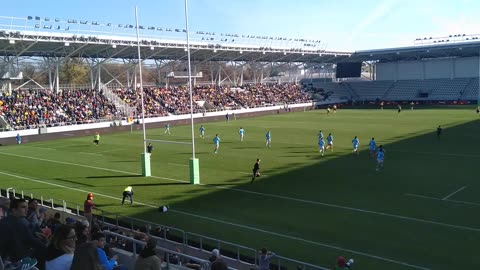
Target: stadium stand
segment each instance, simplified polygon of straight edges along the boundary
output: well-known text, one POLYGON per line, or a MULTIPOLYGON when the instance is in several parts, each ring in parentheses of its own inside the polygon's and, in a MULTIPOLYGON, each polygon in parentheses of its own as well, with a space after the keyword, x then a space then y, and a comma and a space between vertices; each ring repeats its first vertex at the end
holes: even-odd
MULTIPOLYGON (((188 269, 207 270, 213 269, 210 259, 212 248, 220 251, 221 257, 230 270, 238 269, 243 270, 256 269, 260 255, 256 249, 251 248, 197 234, 187 232, 167 226, 162 226, 138 219, 120 216, 97 209, 92 224, 88 223, 80 210, 80 206, 69 208, 65 200, 50 199, 49 201, 44 201, 43 196, 39 196, 38 202, 40 207, 47 210, 42 212, 43 216, 42 234, 48 238, 55 234, 55 228, 62 224, 69 224, 74 227, 84 228, 87 223, 91 228, 91 236, 96 232, 100 232, 106 236, 106 253, 110 258, 116 254, 118 263, 130 270, 134 270, 135 262, 139 253, 146 246, 146 241, 150 238, 156 239, 157 244, 156 251, 157 256, 162 260, 162 270, 184 270, 188 269), (49 218, 56 212, 56 218, 49 218)), ((329 270, 322 267, 284 257, 277 254, 270 264, 270 269, 275 270, 301 269, 306 270, 329 270)), ((5 208, 11 199, 20 198, 27 200, 34 198, 32 194, 25 196, 26 192, 10 188, 0 190, 0 207, 5 208)), ((77 243, 80 239, 80 232, 76 231, 77 243)), ((0 218, 0 224, 4 217, 3 214, 0 218)), ((39 262, 44 261, 38 257, 39 262)), ((81 241, 89 241, 88 238, 81 241)))

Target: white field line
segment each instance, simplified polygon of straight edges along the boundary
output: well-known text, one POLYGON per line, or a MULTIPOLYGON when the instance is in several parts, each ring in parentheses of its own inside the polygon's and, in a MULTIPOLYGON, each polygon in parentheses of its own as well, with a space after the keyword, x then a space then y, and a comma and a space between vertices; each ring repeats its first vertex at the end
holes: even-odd
POLYGON ((125 150, 123 149, 111 149, 113 150, 108 150, 96 152, 97 153, 105 153, 118 151, 125 150))
MULTIPOLYGON (((254 173, 252 172, 248 172, 250 173, 244 172, 236 172, 238 173, 247 175, 251 175, 254 173)), ((265 176, 263 177, 269 176, 265 174, 261 174, 261 176, 265 176)))
POLYGON ((172 163, 166 163, 170 165, 181 166, 188 167, 189 165, 184 164, 172 163))
MULTIPOLYGON (((220 220, 216 218, 212 218, 201 215, 194 214, 187 212, 171 209, 169 211, 181 214, 190 216, 201 219, 205 219, 211 221, 228 225, 242 228, 255 231, 280 237, 288 239, 293 240, 337 250, 351 253, 375 259, 405 266, 417 269, 426 270, 430 270, 430 268, 415 265, 404 262, 383 257, 366 253, 353 250, 347 249, 341 247, 313 241, 301 238, 283 234, 277 233, 267 230, 265 230, 246 225, 239 224, 220 220)), ((75 188, 40 180, 17 175, 2 171, 0 171, 0 174, 6 175, 8 176, 48 185, 55 186, 60 188, 67 189, 79 192, 85 193, 94 192, 76 188, 75 188)), ((95 191, 95 196, 99 196, 116 200, 121 201, 121 198, 96 192, 95 191)), ((139 202, 135 201, 135 204, 145 206, 151 208, 158 208, 158 206, 153 205, 139 202)))
POLYGON ((33 146, 29 146, 29 147, 41 149, 53 150, 57 150, 58 149, 45 147, 33 146))
POLYGON ((83 152, 76 152, 80 154, 95 155, 102 156, 102 154, 95 153, 83 152))
MULTIPOLYGON (((258 192, 235 188, 217 186, 206 184, 199 184, 200 186, 204 186, 208 188, 214 188, 240 192, 261 196, 281 199, 309 204, 317 205, 351 211, 370 214, 398 219, 411 221, 421 223, 441 226, 463 230, 480 232, 479 228, 470 227, 439 222, 404 216, 380 212, 358 208, 351 207, 321 202, 313 201, 278 195, 258 192)), ((13 156, 42 161, 75 166, 120 173, 137 176, 139 173, 130 172, 112 169, 93 166, 60 161, 46 159, 26 156, 3 152, 0 152, 0 155, 4 155, 13 156)), ((173 181, 175 182, 190 183, 190 181, 157 176, 149 176, 152 178, 173 181)))
POLYGON ((479 203, 475 203, 463 201, 455 200, 446 199, 446 200, 434 197, 427 196, 415 194, 407 193, 405 195, 409 196, 422 198, 434 200, 450 202, 458 203, 462 204, 471 205, 480 206, 480 204, 479 203))
POLYGON ((448 195, 441 200, 446 200, 451 197, 455 194, 461 191, 467 187, 465 186, 464 186, 459 189, 448 195))

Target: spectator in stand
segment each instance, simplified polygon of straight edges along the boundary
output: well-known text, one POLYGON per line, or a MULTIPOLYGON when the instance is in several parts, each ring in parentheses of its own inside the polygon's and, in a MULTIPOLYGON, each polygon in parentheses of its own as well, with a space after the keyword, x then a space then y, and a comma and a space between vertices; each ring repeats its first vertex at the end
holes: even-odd
POLYGON ((35 231, 39 231, 41 223, 43 222, 42 218, 40 214, 40 208, 36 199, 29 199, 28 204, 27 219, 29 223, 31 228, 35 231))
POLYGON ((0 220, 5 217, 7 216, 7 214, 9 207, 10 203, 10 199, 9 199, 5 197, 0 197, 0 220))
POLYGON ((73 227, 69 225, 62 225, 57 228, 54 234, 52 239, 47 249, 45 268, 45 270, 59 270, 70 269, 73 259, 75 249, 76 241, 76 235, 75 231, 73 227))
POLYGON ((101 265, 103 266, 104 270, 114 270, 112 269, 121 270, 125 270, 128 269, 121 265, 118 265, 117 261, 119 256, 115 255, 109 259, 106 254, 105 249, 106 238, 104 234, 100 232, 99 232, 92 234, 92 241, 94 242, 97 247, 98 256, 100 260, 101 265))
POLYGON ((220 253, 218 249, 217 249, 213 249, 211 253, 211 257, 210 255, 209 260, 212 264, 218 257, 219 259, 220 253))
POLYGON ((353 265, 354 261, 353 259, 348 260, 348 262, 346 262, 346 260, 343 256, 339 256, 337 259, 337 262, 334 268, 334 270, 348 270, 353 265))
POLYGON ((76 243, 77 246, 86 242, 89 240, 89 227, 84 224, 80 222, 76 222, 75 226, 75 230, 77 238, 76 243))
POLYGON ((43 252, 46 248, 46 244, 42 242, 39 238, 35 236, 33 232, 29 227, 28 222, 26 219, 28 204, 24 199, 13 199, 11 202, 10 209, 11 213, 7 217, 0 220, 0 231, 1 235, 0 240, 0 256, 14 263, 19 262, 23 259, 29 257, 34 257, 38 259, 42 259, 43 252))
POLYGON ((155 251, 157 244, 156 240, 152 238, 150 238, 147 242, 145 247, 140 253, 136 261, 134 270, 157 270, 161 269, 161 262, 160 258, 156 255, 156 251, 155 251))
POLYGON ((212 264, 211 265, 211 270, 227 270, 228 268, 227 264, 225 262, 221 257, 220 253, 218 249, 214 249, 213 248, 211 258, 210 256, 209 260, 212 264))
POLYGON ((100 263, 99 257, 98 253, 97 248, 94 243, 89 242, 76 246, 72 263, 70 270, 105 270, 100 263))
POLYGON ((259 255, 258 261, 259 265, 258 270, 269 270, 270 268, 270 260, 277 255, 274 252, 270 251, 269 252, 266 248, 262 248, 259 252, 260 257, 259 255))
POLYGON ((62 224, 62 222, 60 220, 60 213, 56 212, 53 217, 52 217, 47 220, 47 226, 53 231, 51 232, 55 232, 56 228, 62 224))

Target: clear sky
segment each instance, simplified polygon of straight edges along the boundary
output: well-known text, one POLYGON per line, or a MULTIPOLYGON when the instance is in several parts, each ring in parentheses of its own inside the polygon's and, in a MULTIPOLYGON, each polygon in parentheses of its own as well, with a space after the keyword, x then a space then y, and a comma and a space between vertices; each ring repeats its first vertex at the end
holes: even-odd
MULTIPOLYGON (((480 1, 476 0, 371 0, 365 1, 353 0, 189 0, 189 13, 190 31, 210 31, 218 33, 235 33, 321 40, 328 50, 345 50, 349 51, 404 46, 412 46, 415 38, 447 36, 451 34, 480 34, 480 1)), ((25 0, 3 0, 0 9, 0 16, 11 16, 20 17, 35 16, 55 18, 70 19, 129 24, 134 24, 134 8, 137 4, 139 11, 140 25, 178 28, 185 29, 184 10, 184 0, 25 0)))

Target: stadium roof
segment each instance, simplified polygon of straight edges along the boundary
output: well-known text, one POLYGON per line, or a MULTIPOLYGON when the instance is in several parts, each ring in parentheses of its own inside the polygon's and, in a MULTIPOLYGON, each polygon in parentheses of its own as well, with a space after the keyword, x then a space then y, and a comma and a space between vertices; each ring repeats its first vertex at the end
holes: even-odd
MULTIPOLYGON (((323 49, 293 48, 277 46, 271 47, 247 44, 214 42, 194 40, 190 42, 192 61, 226 61, 249 62, 290 62, 316 64, 346 62, 378 61, 383 62, 402 61, 452 57, 463 57, 480 56, 480 41, 459 42, 455 43, 422 45, 417 46, 368 50, 352 52, 327 51, 323 49)), ((72 33, 0 30, 0 56, 27 57, 76 57, 106 59, 138 59, 136 38, 102 35, 80 35, 72 33)), ((163 39, 147 39, 141 40, 141 55, 143 59, 164 60, 187 60, 186 40, 165 38, 163 39)))
POLYGON ((480 41, 471 41, 467 42, 462 42, 442 44, 434 44, 405 47, 391 48, 371 50, 363 50, 354 52, 349 60, 356 61, 378 61, 385 62, 402 61, 426 59, 453 57, 466 57, 479 56, 480 52, 480 41))
MULTIPOLYGON (((30 31, 13 31, 0 29, 0 56, 11 56, 18 57, 22 56, 35 57, 76 57, 91 58, 134 59, 138 58, 136 38, 101 35, 81 35, 70 33, 50 33, 30 31)), ((349 59, 351 52, 340 52, 321 50, 309 50, 304 48, 272 47, 268 46, 250 45, 203 41, 194 40, 190 44, 192 61, 231 61, 248 62, 252 61, 261 62, 294 62, 317 63, 333 63, 349 59)), ((141 44, 141 55, 143 59, 166 60, 187 60, 186 41, 175 39, 142 39, 141 44)))

